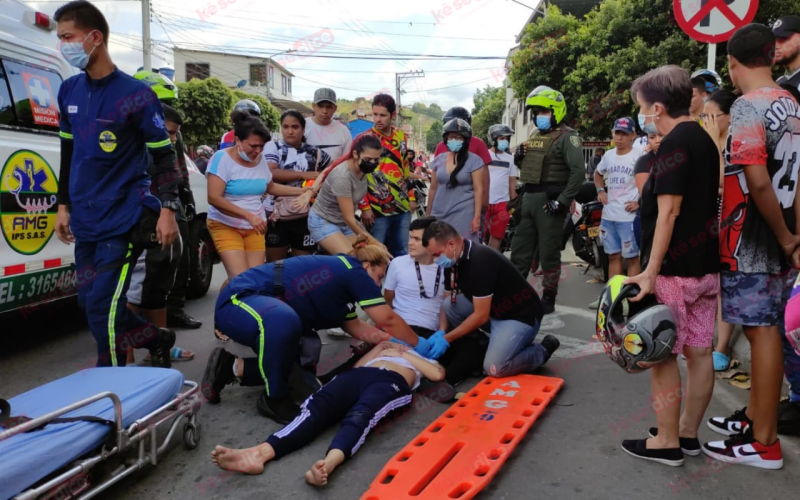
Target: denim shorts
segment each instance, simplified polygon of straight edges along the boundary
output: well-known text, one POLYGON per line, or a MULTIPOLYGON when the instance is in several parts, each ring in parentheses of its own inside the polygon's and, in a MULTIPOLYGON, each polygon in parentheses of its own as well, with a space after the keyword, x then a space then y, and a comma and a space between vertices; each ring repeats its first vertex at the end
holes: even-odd
POLYGON ((349 236, 356 234, 345 224, 340 225, 329 222, 320 216, 312 209, 309 211, 309 215, 307 221, 310 234, 313 239, 318 243, 322 241, 329 236, 336 233, 340 233, 349 236))
POLYGON ((611 221, 603 219, 600 226, 601 236, 604 252, 609 255, 621 253, 623 258, 634 258, 639 256, 639 247, 635 236, 634 225, 634 221, 621 222, 615 221, 611 221))

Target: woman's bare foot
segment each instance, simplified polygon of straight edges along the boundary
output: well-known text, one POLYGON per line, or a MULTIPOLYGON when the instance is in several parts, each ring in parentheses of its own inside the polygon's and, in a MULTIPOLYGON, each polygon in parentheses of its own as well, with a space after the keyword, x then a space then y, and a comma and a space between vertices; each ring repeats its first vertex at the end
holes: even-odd
POLYGON ((306 472, 305 477, 307 483, 314 486, 323 486, 327 485, 328 479, 328 474, 324 460, 319 460, 306 472))
POLYGON ((229 337, 221 332, 217 329, 215 329, 214 332, 215 338, 223 342, 227 342, 231 339, 229 337))
POLYGON ((274 452, 270 446, 265 443, 258 446, 246 449, 233 449, 220 446, 216 446, 214 451, 211 452, 212 462, 221 469, 245 474, 256 475, 263 473, 265 462, 274 457, 274 452), (265 444, 268 448, 264 448, 265 444))

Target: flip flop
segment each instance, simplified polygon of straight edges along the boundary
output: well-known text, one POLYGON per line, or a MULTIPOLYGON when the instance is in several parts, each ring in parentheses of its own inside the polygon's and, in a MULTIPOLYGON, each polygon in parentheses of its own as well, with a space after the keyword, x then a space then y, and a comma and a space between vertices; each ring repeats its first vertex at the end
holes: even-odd
MULTIPOLYGON (((194 353, 184 350, 179 347, 175 346, 171 348, 170 353, 171 360, 175 362, 189 361, 194 359, 194 353)), ((149 363, 151 362, 150 355, 147 355, 143 361, 149 363)))
POLYGON ((713 359, 714 369, 716 372, 720 372, 728 370, 730 366, 731 362, 730 357, 718 351, 713 351, 713 359))

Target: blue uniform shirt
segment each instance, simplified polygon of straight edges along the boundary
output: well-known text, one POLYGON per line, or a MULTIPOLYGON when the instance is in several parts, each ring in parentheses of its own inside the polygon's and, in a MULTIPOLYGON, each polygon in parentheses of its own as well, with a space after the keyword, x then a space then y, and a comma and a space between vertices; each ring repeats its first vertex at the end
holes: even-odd
MULTIPOLYGON (((299 256, 284 260, 283 284, 285 291, 285 301, 300 317, 305 329, 322 329, 340 326, 343 321, 357 318, 355 304, 359 305, 363 308, 385 304, 380 288, 363 268, 359 260, 354 257, 345 255, 335 256, 299 256)), ((228 300, 233 293, 240 297, 252 294, 273 296, 274 272, 274 263, 268 263, 248 270, 231 280, 217 302, 228 300)), ((269 325, 269 311, 256 311, 266 320, 264 324, 269 325)))
POLYGON ((172 147, 164 122, 163 109, 155 94, 147 85, 115 68, 111 74, 99 80, 91 80, 85 72, 67 79, 60 87, 58 98, 61 113, 60 136, 63 140, 72 140, 74 145, 69 178, 69 193, 71 201, 70 227, 77 240, 96 241, 126 233, 139 219, 144 205, 158 212, 161 208, 160 201, 149 192, 150 179, 147 173, 151 152, 172 147))

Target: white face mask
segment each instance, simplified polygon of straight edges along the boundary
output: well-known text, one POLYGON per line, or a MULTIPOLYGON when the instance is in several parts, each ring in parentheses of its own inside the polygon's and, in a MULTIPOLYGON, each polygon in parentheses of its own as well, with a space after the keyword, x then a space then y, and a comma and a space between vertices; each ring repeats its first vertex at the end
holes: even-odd
POLYGON ((91 36, 96 30, 94 30, 86 35, 81 42, 62 42, 59 48, 61 53, 70 65, 82 70, 87 67, 91 55, 98 46, 94 46, 88 55, 85 52, 83 46, 90 35, 91 36))

